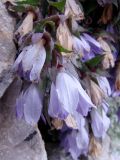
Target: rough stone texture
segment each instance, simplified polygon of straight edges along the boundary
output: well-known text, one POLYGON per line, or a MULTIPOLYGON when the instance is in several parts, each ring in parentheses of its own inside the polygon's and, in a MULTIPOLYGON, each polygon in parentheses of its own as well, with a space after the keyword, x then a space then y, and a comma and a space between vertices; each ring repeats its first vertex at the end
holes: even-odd
POLYGON ((43 141, 39 132, 37 128, 29 125, 23 120, 19 120, 16 118, 15 105, 16 98, 18 97, 21 87, 21 81, 19 80, 14 80, 14 81, 7 90, 0 102, 0 160, 47 160, 47 157, 43 141))
POLYGON ((48 159, 51 160, 73 160, 69 154, 66 154, 64 150, 60 148, 58 144, 51 143, 47 143, 49 144, 46 144, 46 148, 48 156, 48 159))
POLYGON ((0 3, 0 96, 1 98, 8 86, 9 86, 13 79, 13 76, 11 72, 10 74, 10 70, 15 58, 16 51, 15 46, 13 42, 13 34, 14 26, 15 22, 13 18, 9 16, 5 7, 1 0, 0 3))

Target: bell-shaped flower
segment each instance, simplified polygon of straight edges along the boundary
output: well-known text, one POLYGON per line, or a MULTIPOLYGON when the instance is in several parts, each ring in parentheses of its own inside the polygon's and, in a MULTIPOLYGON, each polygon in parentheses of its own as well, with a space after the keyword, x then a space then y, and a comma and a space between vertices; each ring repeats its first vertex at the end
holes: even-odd
POLYGON ((107 42, 100 37, 101 38, 98 38, 99 43, 100 43, 103 50, 103 53, 101 54, 104 54, 104 58, 102 62, 103 68, 106 69, 111 68, 109 67, 114 67, 115 63, 115 60, 110 47, 109 46, 107 42))
POLYGON ((13 69, 14 71, 18 73, 20 77, 24 78, 24 79, 29 81, 36 82, 38 83, 40 78, 40 74, 42 69, 45 62, 46 57, 46 53, 45 49, 43 45, 43 41, 41 38, 41 40, 35 43, 24 48, 22 52, 19 55, 14 64, 13 69))
POLYGON ((105 95, 101 88, 93 81, 91 80, 89 80, 87 87, 87 92, 89 96, 90 96, 93 103, 97 106, 101 105, 103 101, 103 100, 105 97, 105 95))
POLYGON ((99 42, 91 36, 89 34, 85 33, 83 35, 84 39, 88 42, 91 48, 91 51, 97 54, 99 54, 103 51, 99 42))
MULTIPOLYGON (((81 128, 80 126, 79 130, 73 130, 67 133, 67 136, 66 134, 64 139, 62 139, 62 145, 65 149, 66 151, 70 153, 73 158, 73 159, 78 160, 78 157, 82 154, 86 155, 88 151, 89 140, 88 133, 85 127, 85 123, 83 122, 86 122, 82 120, 82 122, 79 118, 81 124, 81 128)), ((64 135, 64 132, 63 133, 64 135)))
POLYGON ((33 12, 29 11, 27 14, 27 15, 20 26, 19 27, 15 33, 15 35, 20 35, 22 38, 24 36, 33 30, 33 22, 35 15, 33 12))
POLYGON ((73 37, 73 49, 74 53, 79 54, 81 56, 81 60, 84 61, 86 61, 93 58, 95 56, 93 52, 91 52, 91 48, 88 42, 81 36, 79 37, 81 38, 78 38, 74 36, 73 37))
POLYGON ((91 114, 90 112, 91 116, 91 125, 93 132, 94 136, 98 138, 104 138, 108 129, 110 124, 110 120, 107 116, 104 110, 102 108, 102 113, 100 114, 96 109, 92 109, 91 114))
POLYGON ((50 95, 50 99, 48 111, 49 115, 54 118, 59 118, 63 120, 63 119, 67 118, 68 114, 66 110, 64 108, 62 104, 62 102, 60 105, 58 94, 58 92, 56 88, 54 83, 52 83, 51 88, 50 95))
POLYGON ((76 20, 83 20, 84 18, 84 14, 81 8, 80 9, 80 5, 79 5, 74 1, 76 0, 68 0, 66 1, 65 10, 65 16, 68 18, 74 18, 76 20))
POLYGON ((97 79, 98 83, 100 87, 104 92, 106 96, 110 96, 112 92, 111 89, 109 82, 106 77, 100 76, 98 76, 97 79))
POLYGON ((65 72, 59 72, 56 78, 55 86, 52 82, 50 97, 50 99, 49 110, 48 108, 49 114, 53 117, 60 118, 64 118, 66 114, 67 113, 73 115, 75 111, 79 112, 83 115, 86 116, 91 107, 95 107, 93 103, 92 103, 90 98, 82 87, 80 83, 76 78, 71 75, 69 75, 65 72))
MULTIPOLYGON (((57 30, 56 38, 57 36, 57 41, 61 46, 70 51, 72 51, 72 36, 66 23, 66 22, 61 23, 63 22, 61 22, 58 27, 57 30)), ((71 53, 66 53, 62 52, 62 55, 68 55, 71 53)))
POLYGON ((21 119, 22 118, 23 118, 27 121, 26 122, 32 125, 36 125, 41 115, 42 105, 42 104, 39 92, 37 88, 34 84, 31 84, 28 89, 24 92, 22 92, 16 101, 16 109, 17 117, 21 119))

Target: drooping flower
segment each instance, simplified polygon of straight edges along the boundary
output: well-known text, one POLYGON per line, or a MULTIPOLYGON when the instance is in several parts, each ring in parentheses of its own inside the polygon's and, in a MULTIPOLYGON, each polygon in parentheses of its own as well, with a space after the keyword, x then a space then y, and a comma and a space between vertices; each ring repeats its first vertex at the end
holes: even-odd
POLYGON ((100 87, 103 91, 106 96, 110 96, 112 92, 111 89, 109 82, 106 77, 100 76, 96 78, 98 79, 97 80, 100 87))
POLYGON ((95 54, 101 54, 102 52, 103 51, 99 42, 89 35, 85 33, 81 35, 80 38, 78 38, 74 36, 73 37, 73 48, 74 52, 81 55, 82 59, 82 61, 86 61, 95 57, 95 54))
POLYGON ((46 53, 45 49, 43 45, 43 41, 41 38, 41 40, 35 43, 24 48, 22 52, 19 55, 14 64, 13 69, 14 71, 18 73, 18 75, 26 80, 34 82, 38 82, 40 78, 40 74, 42 69, 45 62, 46 57, 46 53))
POLYGON ((91 48, 91 52, 98 54, 99 54, 103 51, 102 50, 100 43, 94 38, 88 34, 86 33, 84 33, 83 36, 86 41, 87 41, 91 48))
POLYGON ((48 108, 49 114, 53 117, 57 117, 65 119, 66 113, 73 115, 75 111, 79 112, 83 115, 86 116, 91 107, 95 107, 91 101, 91 99, 90 98, 82 87, 80 83, 76 78, 71 75, 69 75, 65 72, 59 72, 56 78, 55 86, 52 82, 50 97, 50 101, 49 110, 48 108))
POLYGON ((82 57, 81 58, 82 61, 86 61, 94 57, 95 56, 93 52, 91 52, 91 50, 90 46, 86 40, 82 37, 78 38, 74 36, 73 37, 73 49, 74 53, 78 54, 82 57))
MULTIPOLYGON (((63 22, 62 24, 62 21, 59 25, 59 27, 57 29, 57 35, 56 33, 57 40, 60 45, 66 49, 70 51, 72 51, 72 36, 66 23, 67 22, 63 22)), ((62 51, 62 55, 69 55, 67 52, 67 54, 63 52, 62 51)))
POLYGON ((93 132, 94 136, 98 138, 104 138, 108 129, 110 124, 110 120, 107 116, 104 110, 102 108, 102 113, 100 114, 96 109, 92 109, 91 113, 90 111, 91 117, 91 125, 93 132))
POLYGON ((62 105, 61 103, 60 105, 59 99, 58 92, 54 84, 55 83, 52 83, 51 88, 50 95, 50 99, 48 111, 49 115, 54 118, 58 118, 63 120, 63 119, 67 118, 68 114, 67 112, 62 105))
POLYGON ((85 121, 83 117, 81 115, 80 118, 78 117, 80 125, 78 130, 74 130, 68 131, 66 135, 65 135, 64 131, 62 134, 66 136, 63 138, 62 139, 62 145, 66 151, 67 152, 69 152, 73 158, 73 159, 78 160, 78 157, 82 154, 86 155, 88 151, 89 140, 88 133, 85 127, 85 121))
POLYGON ((26 122, 32 125, 36 125, 40 117, 42 108, 42 104, 41 100, 37 87, 33 84, 31 84, 28 89, 24 92, 22 92, 16 101, 16 110, 17 116, 19 119, 23 118, 27 121, 26 122))
POLYGON ((33 22, 35 15, 33 12, 29 11, 27 14, 27 15, 20 26, 19 27, 15 33, 15 35, 20 35, 22 37, 27 34, 33 30, 33 22))
POLYGON ((84 18, 84 14, 80 7, 75 1, 76 0, 68 0, 66 1, 65 10, 65 15, 67 18, 71 18, 70 17, 75 19, 76 20, 83 20, 84 18))
POLYGON ((102 39, 104 38, 99 37, 101 38, 98 38, 99 43, 100 43, 103 50, 103 53, 101 54, 104 54, 104 58, 102 64, 104 69, 107 69, 111 67, 114 67, 115 63, 115 60, 112 54, 112 52, 108 44, 105 40, 102 39))

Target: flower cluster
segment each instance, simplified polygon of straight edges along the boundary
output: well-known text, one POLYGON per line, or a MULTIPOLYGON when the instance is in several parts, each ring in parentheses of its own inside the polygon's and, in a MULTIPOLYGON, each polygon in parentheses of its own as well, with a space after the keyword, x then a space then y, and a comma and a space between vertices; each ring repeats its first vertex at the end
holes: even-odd
POLYGON ((15 32, 15 36, 19 49, 19 54, 16 59, 13 68, 14 73, 23 80, 23 87, 19 96, 16 102, 16 107, 17 117, 21 119, 22 118, 28 123, 35 126, 39 120, 41 115, 47 122, 48 116, 50 120, 49 124, 55 129, 59 130, 61 136, 60 137, 61 144, 66 151, 70 153, 74 160, 76 160, 82 155, 86 156, 90 154, 94 157, 100 152, 101 140, 104 140, 110 125, 110 120, 107 114, 109 110, 109 106, 107 100, 107 98, 116 94, 120 89, 120 77, 119 73, 120 65, 118 59, 119 48, 117 45, 118 38, 113 34, 117 32, 115 27, 110 23, 112 16, 109 12, 111 11, 111 6, 114 5, 112 1, 104 0, 97 0, 98 4, 104 8, 102 15, 96 24, 99 26, 96 30, 95 24, 87 24, 86 15, 83 11, 82 5, 73 0, 53 2, 49 2, 48 7, 49 12, 44 15, 40 9, 39 4, 34 8, 32 8, 28 5, 23 5, 26 3, 20 3, 24 9, 26 17, 22 18, 22 23, 15 32), (109 71, 117 67, 115 75, 116 76, 115 80, 110 76, 109 71), (101 24, 104 24, 104 31, 101 29, 101 24), (93 30, 88 30, 91 26, 93 26, 93 30), (65 2, 63 8, 61 9, 63 2, 65 2), (95 150, 94 146, 98 146, 95 150), (44 112, 47 107, 47 110, 44 112))

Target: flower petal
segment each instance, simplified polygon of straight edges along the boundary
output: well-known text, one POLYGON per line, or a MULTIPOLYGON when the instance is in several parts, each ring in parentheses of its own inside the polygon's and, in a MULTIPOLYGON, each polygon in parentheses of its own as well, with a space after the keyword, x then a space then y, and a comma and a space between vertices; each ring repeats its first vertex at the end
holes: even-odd
POLYGON ((57 91, 56 90, 54 83, 53 82, 51 86, 50 97, 50 101, 49 105, 48 112, 50 116, 56 118, 65 119, 66 118, 68 114, 63 107, 62 104, 60 104, 57 91))
POLYGON ((45 62, 46 56, 46 52, 44 46, 41 45, 41 47, 38 55, 36 55, 36 56, 33 63, 33 67, 30 73, 30 81, 34 81, 38 82, 40 78, 40 74, 42 69, 45 62))
POLYGON ((40 117, 42 108, 42 104, 39 93, 35 85, 31 84, 32 85, 28 88, 24 94, 25 101, 24 106, 24 115, 25 119, 29 124, 33 125, 37 124, 38 121, 40 117))
POLYGON ((24 99, 23 92, 22 92, 16 101, 16 113, 18 118, 21 119, 23 117, 24 113, 24 99))

